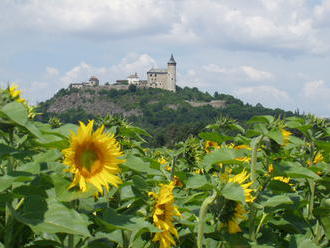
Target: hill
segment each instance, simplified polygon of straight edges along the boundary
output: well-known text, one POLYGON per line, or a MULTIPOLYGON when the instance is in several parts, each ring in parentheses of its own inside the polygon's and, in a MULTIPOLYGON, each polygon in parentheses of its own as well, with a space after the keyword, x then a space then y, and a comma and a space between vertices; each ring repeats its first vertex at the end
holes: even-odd
POLYGON ((221 116, 226 116, 237 120, 243 122, 256 115, 291 116, 295 113, 285 111, 280 109, 271 109, 263 107, 260 103, 254 106, 246 104, 230 95, 216 93, 212 95, 202 92, 195 88, 186 87, 182 88, 178 87, 176 93, 160 89, 149 88, 145 89, 137 88, 132 86, 127 90, 123 90, 107 89, 103 87, 91 87, 83 89, 62 89, 58 92, 50 99, 39 104, 38 111, 42 113, 40 120, 46 122, 52 117, 58 117, 63 123, 74 123, 107 115, 119 115, 124 117, 130 122, 145 129, 152 134, 155 140, 150 140, 150 144, 156 146, 171 145, 183 139, 192 134, 196 134, 207 125, 215 121, 215 119, 221 116))

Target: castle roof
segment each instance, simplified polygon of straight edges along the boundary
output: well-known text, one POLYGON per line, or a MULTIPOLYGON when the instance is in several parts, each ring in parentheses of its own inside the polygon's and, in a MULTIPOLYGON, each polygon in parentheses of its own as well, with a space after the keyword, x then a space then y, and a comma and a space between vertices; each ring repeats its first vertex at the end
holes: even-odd
POLYGON ((163 69, 154 68, 150 69, 147 73, 151 73, 162 74, 167 74, 168 72, 168 70, 167 69, 163 69))
POLYGON ((98 81, 98 78, 94 76, 91 76, 89 80, 90 81, 98 81))
POLYGON ((169 61, 168 64, 176 64, 176 60, 175 62, 174 58, 172 53, 169 61))
POLYGON ((129 75, 128 78, 139 78, 136 72, 135 74, 129 75))

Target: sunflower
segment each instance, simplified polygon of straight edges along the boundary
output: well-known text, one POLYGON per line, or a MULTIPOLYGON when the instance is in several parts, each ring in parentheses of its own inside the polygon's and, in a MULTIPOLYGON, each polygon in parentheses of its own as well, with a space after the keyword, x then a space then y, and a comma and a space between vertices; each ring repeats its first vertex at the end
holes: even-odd
POLYGON ((193 171, 195 174, 201 175, 205 173, 205 171, 202 167, 202 169, 198 168, 193 171))
MULTIPOLYGON (((219 218, 223 225, 228 227, 228 232, 231 234, 241 232, 241 229, 239 225, 242 221, 246 220, 246 216, 247 212, 244 207, 243 203, 232 200, 227 200, 223 199, 221 204, 215 207, 214 211, 219 218), (219 212, 218 209, 223 209, 219 212), (218 207, 223 206, 224 207, 218 207)), ((228 183, 236 183, 240 185, 244 191, 245 197, 245 202, 252 202, 256 199, 252 195, 253 189, 248 188, 252 185, 252 182, 245 183, 250 176, 245 170, 235 176, 231 176, 229 170, 221 175, 220 174, 220 179, 228 183)))
POLYGON ((237 233, 242 231, 239 225, 241 222, 247 219, 247 212, 245 209, 243 204, 239 202, 232 200, 225 200, 224 198, 220 198, 215 201, 215 202, 211 207, 211 212, 220 220, 221 224, 222 227, 226 227, 228 228, 228 232, 231 234, 237 233))
MULTIPOLYGON (((233 143, 231 143, 225 146, 231 149, 239 150, 244 149, 251 150, 251 147, 247 145, 236 145, 233 143)), ((234 160, 236 160, 241 162, 248 163, 251 161, 251 158, 246 156, 244 157, 239 157, 234 160)))
POLYGON ((251 159, 250 157, 239 157, 234 160, 236 160, 242 162, 248 163, 252 160, 251 159))
MULTIPOLYGON (((287 184, 292 185, 294 184, 289 184, 289 183, 291 179, 289 177, 277 176, 275 177, 273 177, 272 180, 280 181, 287 184)), ((273 164, 270 164, 268 167, 268 172, 271 174, 274 170, 273 164)))
POLYGON ((314 158, 313 162, 309 160, 307 162, 308 165, 310 166, 314 164, 317 164, 323 161, 324 159, 323 155, 321 154, 323 153, 317 152, 316 156, 314 158))
POLYGON ((18 90, 18 86, 16 84, 12 84, 8 89, 10 95, 12 99, 16 100, 17 102, 24 103, 26 100, 23 98, 21 98, 21 92, 22 91, 18 90))
POLYGON ((253 189, 248 188, 252 185, 252 182, 244 183, 250 176, 244 169, 242 172, 232 177, 229 177, 228 182, 231 182, 239 184, 243 189, 245 194, 245 201, 248 202, 253 202, 255 198, 255 197, 252 196, 253 189))
POLYGON ((280 129, 283 139, 283 145, 287 145, 289 143, 290 137, 292 134, 291 132, 286 130, 282 128, 283 129, 280 129))
POLYGON ((167 160, 163 157, 162 157, 157 160, 161 165, 165 165, 165 169, 168 171, 171 171, 172 169, 167 160))
POLYGON ((211 152, 211 151, 216 149, 220 149, 220 146, 217 142, 213 141, 206 141, 204 147, 205 151, 207 152, 211 152))
POLYGON ((108 190, 110 184, 116 187, 123 182, 121 180, 117 175, 120 171, 119 165, 125 161, 118 158, 124 154, 120 151, 120 147, 113 135, 114 134, 104 133, 104 127, 103 125, 94 132, 93 131, 93 127, 94 121, 92 120, 86 125, 80 121, 80 126, 77 134, 72 133, 70 139, 71 144, 69 148, 63 150, 64 156, 64 163, 70 167, 68 171, 74 174, 74 178, 69 188, 79 185, 80 190, 84 192, 88 190, 88 183, 94 185, 100 193, 103 193, 103 186, 108 190))
POLYGON ((178 187, 182 187, 183 185, 183 184, 179 177, 178 176, 174 176, 173 179, 174 185, 178 187))
POLYGON ((233 214, 230 220, 229 219, 227 223, 228 227, 228 232, 231 234, 237 233, 242 231, 239 225, 241 221, 246 220, 247 218, 246 216, 247 212, 244 207, 243 204, 236 202, 235 201, 236 206, 235 206, 233 214))
POLYGON ((162 231, 155 234, 153 241, 156 242, 160 242, 160 248, 166 248, 176 245, 173 235, 178 239, 178 233, 173 223, 173 216, 182 216, 175 205, 174 207, 174 199, 173 190, 176 184, 172 181, 171 183, 167 184, 160 184, 161 188, 159 193, 149 192, 149 196, 152 196, 156 201, 154 208, 153 217, 153 221, 157 228, 158 228, 162 231))

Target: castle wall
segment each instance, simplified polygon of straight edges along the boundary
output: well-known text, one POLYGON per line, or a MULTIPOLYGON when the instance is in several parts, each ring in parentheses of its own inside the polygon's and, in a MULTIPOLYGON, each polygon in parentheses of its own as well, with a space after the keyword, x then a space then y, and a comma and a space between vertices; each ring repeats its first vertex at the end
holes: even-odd
POLYGON ((167 73, 158 73, 148 72, 147 75, 147 79, 149 86, 150 87, 155 88, 159 88, 166 89, 167 87, 167 80, 168 78, 167 73))
POLYGON ((165 89, 176 92, 176 65, 174 64, 168 64, 168 68, 167 81, 167 88, 165 89))

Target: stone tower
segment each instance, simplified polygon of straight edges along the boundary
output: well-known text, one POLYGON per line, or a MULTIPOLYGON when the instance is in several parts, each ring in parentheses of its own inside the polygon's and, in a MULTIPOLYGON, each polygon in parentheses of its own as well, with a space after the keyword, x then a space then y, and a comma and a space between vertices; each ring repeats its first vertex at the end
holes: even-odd
POLYGON ((175 93, 176 89, 176 61, 174 59, 173 54, 171 54, 171 57, 168 63, 168 73, 167 78, 168 76, 167 83, 167 90, 174 91, 175 93))

